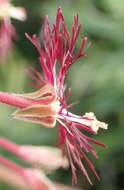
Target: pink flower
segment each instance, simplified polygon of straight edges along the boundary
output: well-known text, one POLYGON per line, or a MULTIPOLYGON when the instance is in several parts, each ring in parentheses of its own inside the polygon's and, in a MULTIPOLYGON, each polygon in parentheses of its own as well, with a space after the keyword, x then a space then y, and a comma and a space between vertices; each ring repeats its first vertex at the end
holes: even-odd
POLYGON ((97 178, 99 178, 91 162, 88 158, 86 154, 90 152, 96 159, 98 158, 97 153, 95 149, 92 144, 96 144, 103 147, 107 147, 105 145, 90 138, 83 133, 85 131, 92 134, 96 134, 99 128, 107 129, 107 125, 103 122, 98 121, 95 116, 93 112, 87 113, 81 116, 70 113, 69 108, 73 105, 68 105, 67 102, 70 96, 70 89, 65 87, 65 78, 71 66, 80 58, 86 56, 85 49, 86 49, 87 37, 83 38, 79 51, 75 55, 75 46, 81 30, 81 26, 78 22, 78 15, 74 15, 74 22, 71 35, 67 29, 64 17, 60 8, 59 7, 57 14, 56 23, 51 27, 47 16, 46 16, 43 30, 44 44, 44 48, 41 47, 39 38, 35 34, 31 37, 26 34, 26 35, 35 46, 39 52, 40 58, 39 56, 40 65, 42 69, 44 76, 34 69, 30 70, 30 74, 36 83, 31 84, 39 89, 37 91, 32 93, 19 95, 20 94, 9 94, 2 92, 0 94, 0 101, 11 105, 19 108, 13 115, 15 119, 20 119, 31 122, 38 123, 50 128, 55 127, 56 122, 60 123, 58 126, 59 130, 60 138, 59 146, 61 147, 64 155, 67 149, 68 156, 72 170, 73 178, 73 183, 77 183, 76 170, 75 164, 77 165, 86 177, 90 184, 92 183, 85 168, 81 159, 85 160, 97 178))
POLYGON ((0 156, 0 181, 3 181, 8 183, 12 185, 22 189, 33 190, 57 190, 55 185, 47 178, 43 172, 35 169, 25 168, 22 167, 9 160, 2 156, 0 156))
POLYGON ((17 187, 18 188, 30 190, 58 190, 56 189, 65 190, 79 190, 74 188, 55 183, 55 182, 50 181, 45 174, 46 172, 57 169, 57 168, 62 166, 67 167, 68 165, 67 158, 62 159, 64 158, 63 157, 60 150, 56 148, 50 147, 39 147, 23 145, 23 146, 18 145, 2 137, 0 137, 0 148, 4 148, 12 153, 13 153, 34 166, 34 168, 25 168, 20 166, 0 155, 0 181, 3 181, 17 187), (37 167, 38 169, 35 168, 37 167))
POLYGON ((35 169, 25 168, 22 167, 5 158, 1 156, 0 157, 0 182, 3 181, 6 183, 7 183, 20 189, 20 188, 26 190, 63 190, 79 190, 81 189, 70 187, 72 186, 67 186, 53 182, 48 179, 43 172, 35 169))
POLYGON ((0 148, 3 148, 7 150, 12 153, 13 153, 21 158, 25 161, 36 167, 37 166, 44 169, 48 172, 52 172, 54 170, 59 168, 60 167, 67 168, 68 166, 68 161, 66 157, 63 157, 62 153, 61 155, 61 150, 57 148, 46 146, 37 146, 25 145, 21 146, 14 143, 2 137, 0 137, 0 148), (49 160, 50 157, 50 162, 49 160))
POLYGON ((10 0, 0 0, 0 58, 3 59, 7 56, 9 51, 12 47, 12 42, 17 36, 14 26, 11 23, 11 22, 10 18, 14 18, 22 21, 26 19, 26 13, 24 8, 18 7, 14 7, 10 2, 10 0))

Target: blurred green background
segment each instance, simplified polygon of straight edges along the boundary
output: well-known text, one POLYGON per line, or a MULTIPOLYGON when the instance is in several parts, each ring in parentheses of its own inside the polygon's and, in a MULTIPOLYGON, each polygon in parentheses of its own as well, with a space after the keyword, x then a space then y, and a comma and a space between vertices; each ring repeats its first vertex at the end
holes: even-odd
MULTIPOLYGON (((91 156, 91 159, 96 167, 101 176, 101 181, 97 182, 94 178, 94 184, 92 187, 88 185, 83 176, 79 171, 78 176, 79 180, 78 185, 79 187, 87 190, 124 190, 124 125, 124 71, 124 0, 57 0, 18 0, 12 1, 16 5, 23 6, 27 9, 28 17, 28 21, 22 22, 11 20, 19 35, 19 39, 14 44, 14 48, 10 55, 5 62, 0 64, 0 91, 4 91, 17 93, 30 92, 36 89, 29 86, 28 83, 31 79, 25 72, 29 67, 34 66, 38 69, 38 56, 37 52, 31 43, 26 38, 24 34, 26 31, 30 34, 34 33, 39 34, 43 21, 44 15, 48 14, 51 23, 54 23, 57 7, 61 6, 66 19, 67 24, 70 29, 73 21, 73 15, 78 12, 80 21, 83 24, 82 37, 87 35, 92 44, 87 52, 89 56, 78 61, 71 70, 67 78, 67 82, 71 89, 71 102, 78 100, 80 102, 73 109, 73 113, 81 114, 92 111, 96 113, 98 119, 109 124, 109 127, 107 131, 100 130, 97 136, 92 137, 106 144, 110 148, 106 149, 97 147, 100 159, 96 161, 91 156)), ((20 144, 45 145, 49 145, 56 146, 58 138, 57 127, 53 129, 46 129, 42 126, 11 119, 11 114, 15 109, 6 105, 0 104, 0 135, 3 136, 20 144)), ((53 180, 66 184, 71 184, 71 170, 65 171, 61 169, 48 176, 53 180)), ((19 159, 2 149, 1 148, 0 152, 5 156, 20 163, 19 159)), ((0 190, 14 190, 16 189, 4 183, 0 183, 0 190)), ((77 45, 77 50, 80 44, 80 39, 77 45)))

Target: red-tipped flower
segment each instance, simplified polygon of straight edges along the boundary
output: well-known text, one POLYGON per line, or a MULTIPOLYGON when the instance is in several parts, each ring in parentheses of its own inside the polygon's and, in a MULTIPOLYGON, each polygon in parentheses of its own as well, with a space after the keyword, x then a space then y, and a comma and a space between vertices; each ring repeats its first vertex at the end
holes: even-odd
POLYGON ((47 15, 46 17, 43 29, 44 44, 44 48, 41 48, 40 42, 39 38, 35 34, 31 37, 26 34, 26 35, 35 46, 38 51, 40 56, 39 60, 44 76, 42 77, 40 73, 34 69, 30 71, 30 74, 36 83, 31 84, 40 89, 35 92, 27 94, 18 95, 14 94, 0 93, 0 101, 11 105, 20 108, 13 114, 15 118, 20 119, 31 122, 38 123, 50 128, 54 127, 57 120, 59 124, 60 140, 59 144, 64 152, 66 147, 72 170, 73 178, 73 183, 77 182, 75 163, 79 167, 88 180, 91 185, 92 183, 84 166, 81 159, 85 160, 97 178, 99 178, 92 164, 88 158, 87 159, 86 153, 91 152, 94 157, 98 158, 95 148, 92 145, 93 143, 101 146, 105 147, 105 145, 90 138, 86 136, 83 132, 84 131, 89 133, 96 134, 99 128, 107 129, 107 124, 104 123, 97 120, 93 112, 87 113, 82 116, 76 115, 69 112, 70 105, 67 104, 67 100, 69 99, 70 95, 70 89, 66 89, 65 88, 65 78, 71 66, 80 58, 86 56, 85 52, 87 41, 87 37, 83 38, 79 51, 75 55, 75 48, 76 42, 80 34, 81 26, 78 22, 78 15, 74 15, 74 23, 72 27, 71 35, 66 27, 65 19, 60 8, 58 8, 56 22, 51 28, 47 15), (65 94, 65 89, 67 92, 65 94))

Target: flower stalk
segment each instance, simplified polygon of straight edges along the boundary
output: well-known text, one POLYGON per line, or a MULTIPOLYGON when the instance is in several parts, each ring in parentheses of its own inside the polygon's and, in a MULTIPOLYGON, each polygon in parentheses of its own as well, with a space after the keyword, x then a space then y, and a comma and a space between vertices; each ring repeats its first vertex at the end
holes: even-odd
POLYGON ((25 108, 25 107, 33 105, 30 101, 27 100, 20 96, 14 95, 16 94, 11 94, 3 92, 0 92, 0 102, 6 104, 19 108, 25 108))

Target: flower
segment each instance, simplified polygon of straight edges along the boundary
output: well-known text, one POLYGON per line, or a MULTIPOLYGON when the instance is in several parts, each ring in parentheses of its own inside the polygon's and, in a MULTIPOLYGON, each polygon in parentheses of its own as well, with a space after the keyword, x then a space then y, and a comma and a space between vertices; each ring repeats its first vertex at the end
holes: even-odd
POLYGON ((2 137, 0 137, 0 147, 5 149, 14 154, 20 157, 25 161, 36 167, 41 168, 47 172, 51 172, 54 170, 59 168, 60 167, 67 168, 68 166, 68 162, 67 157, 63 157, 61 153, 60 149, 52 147, 46 146, 37 146, 25 145, 21 146, 14 143, 2 137), (49 161, 49 157, 51 161, 50 163, 49 161))
POLYGON ((11 22, 10 18, 14 18, 20 20, 20 21, 24 21, 26 18, 26 12, 24 8, 20 7, 14 7, 10 2, 10 0, 0 0, 0 55, 1 59, 4 59, 7 55, 12 46, 12 42, 17 36, 16 31, 14 27, 11 23, 11 22))
POLYGON ((45 21, 43 29, 44 44, 44 48, 41 47, 39 38, 34 34, 31 38, 27 33, 26 35, 28 39, 32 42, 37 49, 39 53, 39 59, 40 65, 43 71, 44 77, 40 74, 40 72, 33 69, 30 72, 31 77, 36 82, 31 84, 39 89, 36 92, 24 94, 11 94, 0 92, 0 102, 6 103, 19 108, 13 115, 15 119, 20 119, 31 122, 38 123, 50 128, 55 127, 56 122, 60 123, 58 125, 60 137, 59 146, 61 147, 63 154, 68 153, 68 158, 69 158, 73 176, 72 181, 73 183, 77 183, 76 170, 75 164, 79 167, 91 185, 92 183, 88 174, 81 159, 85 160, 97 178, 98 180, 99 177, 95 170, 94 166, 88 158, 86 154, 89 152, 97 159, 98 157, 97 153, 95 149, 92 144, 96 144, 103 147, 107 147, 105 145, 87 136, 83 132, 85 131, 92 134, 97 134, 99 128, 107 129, 107 124, 104 123, 97 120, 95 115, 91 112, 85 114, 81 116, 71 113, 68 109, 73 105, 68 105, 67 102, 70 96, 70 89, 65 87, 65 78, 71 66, 80 58, 86 56, 85 49, 86 51, 87 37, 84 37, 82 41, 81 46, 77 54, 75 56, 75 46, 81 30, 81 26, 78 22, 78 15, 74 15, 74 23, 72 27, 72 33, 70 34, 66 26, 65 19, 61 10, 61 8, 58 8, 57 13, 56 23, 51 28, 50 23, 47 16, 45 17, 45 21))
POLYGON ((26 190, 63 190, 79 190, 81 189, 70 187, 72 186, 67 186, 53 182, 45 176, 45 174, 41 171, 34 169, 20 167, 20 166, 5 158, 1 156, 0 157, 0 181, 2 181, 7 183, 20 189, 20 188, 26 190))
POLYGON ((3 137, 0 137, 0 148, 4 148, 10 152, 15 154, 21 158, 25 161, 31 164, 32 164, 33 168, 26 168, 22 167, 0 155, 0 181, 3 181, 8 183, 18 188, 30 190, 57 190, 58 188, 61 190, 73 190, 71 189, 77 190, 79 189, 77 189, 59 184, 56 183, 49 180, 45 174, 46 172, 43 166, 47 167, 48 170, 54 170, 62 166, 67 167, 68 165, 67 158, 63 158, 62 154, 60 154, 60 150, 56 148, 48 147, 38 147, 25 145, 21 146, 14 143, 8 140, 3 137), (40 164, 37 168, 36 164, 40 164), (49 157, 50 159, 51 162, 49 162, 49 157), (40 170, 39 168, 40 165, 40 170))
POLYGON ((9 183, 14 186, 23 189, 25 189, 30 190, 28 189, 35 190, 56 190, 56 188, 52 182, 47 178, 43 172, 33 169, 28 168, 24 168, 7 159, 2 156, 0 156, 0 181, 3 181, 9 183), (16 177, 16 181, 15 179, 16 177))

